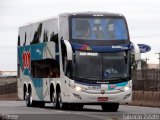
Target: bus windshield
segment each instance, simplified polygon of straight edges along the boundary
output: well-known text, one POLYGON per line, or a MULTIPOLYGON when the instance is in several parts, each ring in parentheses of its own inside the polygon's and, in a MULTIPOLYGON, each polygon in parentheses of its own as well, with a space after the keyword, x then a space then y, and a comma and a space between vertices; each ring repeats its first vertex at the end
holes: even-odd
POLYGON ((129 57, 128 53, 124 52, 110 53, 94 53, 78 51, 75 51, 75 53, 74 57, 75 61, 73 64, 73 76, 79 78, 91 80, 98 81, 107 81, 111 80, 124 78, 129 77, 129 57))
POLYGON ((72 23, 71 21, 72 27, 72 39, 92 40, 126 40, 128 39, 128 35, 126 23, 124 19, 122 18, 72 18, 72 23))

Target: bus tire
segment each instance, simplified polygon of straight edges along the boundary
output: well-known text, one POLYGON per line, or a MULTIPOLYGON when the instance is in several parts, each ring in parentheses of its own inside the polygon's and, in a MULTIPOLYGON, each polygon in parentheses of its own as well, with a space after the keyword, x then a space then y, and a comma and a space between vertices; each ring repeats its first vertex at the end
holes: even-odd
POLYGON ((55 93, 53 91, 51 94, 51 101, 53 104, 53 108, 56 109, 57 107, 57 99, 56 101, 57 98, 55 93))
POLYGON ((103 111, 110 112, 117 112, 119 107, 119 103, 106 103, 101 105, 103 111))
POLYGON ((67 109, 68 104, 67 106, 67 104, 62 102, 61 93, 60 91, 59 93, 57 93, 56 97, 57 95, 56 99, 56 108, 59 109, 64 109, 62 110, 67 109))
POLYGON ((82 104, 77 104, 77 110, 83 110, 84 105, 82 104))
POLYGON ((26 94, 26 97, 25 98, 27 107, 31 107, 32 105, 32 98, 31 94, 26 92, 25 96, 26 94))
POLYGON ((117 112, 119 108, 119 103, 113 103, 112 105, 111 112, 117 112))

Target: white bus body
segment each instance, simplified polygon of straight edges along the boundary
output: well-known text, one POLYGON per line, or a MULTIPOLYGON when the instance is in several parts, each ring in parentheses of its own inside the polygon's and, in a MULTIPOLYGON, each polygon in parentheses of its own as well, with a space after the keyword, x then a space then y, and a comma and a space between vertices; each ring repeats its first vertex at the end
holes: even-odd
POLYGON ((61 14, 56 18, 52 18, 29 24, 19 28, 18 39, 18 95, 20 99, 26 100, 28 106, 40 105, 43 106, 47 102, 53 103, 53 106, 57 108, 70 108, 68 107, 82 108, 86 104, 91 104, 102 105, 102 109, 106 111, 117 111, 118 109, 119 103, 127 103, 131 102, 132 96, 132 82, 130 74, 131 73, 130 48, 129 34, 124 16, 119 14, 86 12, 80 13, 61 14), (114 73, 107 72, 103 75, 108 60, 109 65, 111 61, 115 61, 114 64, 118 62, 116 60, 121 61, 115 66, 119 69, 114 73), (81 33, 82 25, 88 25, 93 28, 89 29, 91 33, 89 38, 78 38, 81 33), (107 36, 109 33, 111 37, 102 38, 102 36, 107 36), (93 76, 84 77, 88 74, 93 76), (96 31, 100 29, 100 33, 96 31), (103 34, 99 38, 100 34, 103 34))

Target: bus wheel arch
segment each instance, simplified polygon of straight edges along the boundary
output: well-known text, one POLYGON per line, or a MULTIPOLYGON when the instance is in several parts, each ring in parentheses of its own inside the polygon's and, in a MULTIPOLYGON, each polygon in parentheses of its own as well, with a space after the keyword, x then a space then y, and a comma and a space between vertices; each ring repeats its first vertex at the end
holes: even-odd
POLYGON ((33 103, 32 96, 32 88, 30 82, 28 85, 28 90, 26 96, 26 103, 27 107, 33 106, 32 105, 32 101, 33 103))
POLYGON ((56 85, 56 107, 54 108, 59 109, 67 109, 68 108, 68 104, 67 103, 63 103, 62 96, 62 92, 61 94, 62 90, 61 92, 61 87, 59 83, 56 85))
POLYGON ((56 94, 58 94, 62 91, 61 90, 59 82, 56 86, 56 94))
POLYGON ((53 106, 57 109, 61 109, 62 98, 61 97, 61 90, 59 82, 58 84, 57 82, 56 89, 55 102, 55 106, 53 106))
POLYGON ((32 94, 32 88, 30 82, 28 85, 28 93, 31 94, 32 94))
POLYGON ((50 86, 50 101, 53 102, 53 94, 55 93, 55 89, 53 88, 55 88, 53 83, 51 83, 50 86))
POLYGON ((24 83, 23 88, 23 100, 25 100, 26 99, 27 87, 26 83, 24 83))

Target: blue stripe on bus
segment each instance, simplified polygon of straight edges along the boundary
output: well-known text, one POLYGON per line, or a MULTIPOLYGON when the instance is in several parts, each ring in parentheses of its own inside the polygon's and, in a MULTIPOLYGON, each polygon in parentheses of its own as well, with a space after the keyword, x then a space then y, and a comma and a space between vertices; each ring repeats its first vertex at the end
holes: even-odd
POLYGON ((101 52, 118 52, 126 50, 130 50, 130 44, 115 45, 109 46, 99 46, 87 45, 83 44, 71 43, 71 44, 73 48, 73 49, 77 50, 86 51, 101 52))
POLYGON ((128 83, 128 81, 124 82, 123 82, 115 84, 109 84, 108 86, 108 90, 112 90, 116 89, 116 87, 123 87, 127 85, 128 83), (112 86, 116 86, 113 88, 110 86, 112 86))
POLYGON ((34 86, 38 97, 41 102, 43 99, 43 78, 33 78, 31 79, 32 81, 34 86))
POLYGON ((30 61, 28 62, 31 62, 31 60, 39 60, 43 59, 43 51, 46 46, 46 43, 39 43, 37 44, 33 44, 31 45, 18 47, 18 60, 21 67, 21 69, 24 75, 30 76, 29 77, 33 84, 32 88, 33 86, 35 89, 35 91, 40 101, 41 100, 42 102, 43 98, 43 78, 33 78, 31 74, 31 65, 29 70, 29 67, 28 69, 24 69, 23 60, 22 56, 24 52, 29 52, 31 56, 30 57, 30 61))
MULTIPOLYGON (((93 84, 84 82, 75 81, 75 83, 89 86, 100 86, 102 84, 96 84, 98 83, 93 84)), ((115 84, 107 84, 110 85, 116 85, 118 87, 122 87, 127 85, 128 83, 128 81, 124 82, 123 82, 115 84)))
MULTIPOLYGON (((108 90, 113 90, 117 88, 118 87, 123 87, 127 85, 128 83, 128 81, 125 81, 127 82, 123 82, 114 84, 107 84, 108 86, 108 90), (110 86, 116 86, 114 88, 110 86)), ((75 83, 88 86, 96 86, 100 87, 102 85, 100 84, 93 84, 81 82, 75 81, 75 83)))

